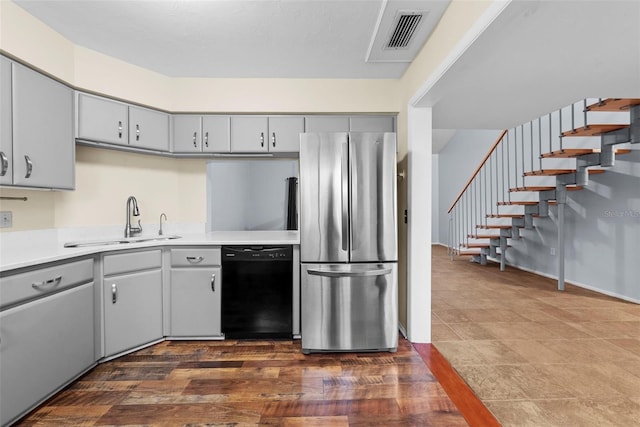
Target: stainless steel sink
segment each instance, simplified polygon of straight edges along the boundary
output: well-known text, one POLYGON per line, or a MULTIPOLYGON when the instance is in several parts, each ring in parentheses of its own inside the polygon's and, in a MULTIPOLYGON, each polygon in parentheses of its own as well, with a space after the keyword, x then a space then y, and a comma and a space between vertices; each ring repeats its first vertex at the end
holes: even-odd
POLYGON ((86 241, 68 242, 64 244, 64 248, 70 248, 90 246, 110 245, 121 244, 138 243, 152 241, 158 241, 171 240, 181 238, 181 236, 175 235, 168 235, 166 236, 150 236, 142 237, 120 238, 115 239, 93 240, 86 241))

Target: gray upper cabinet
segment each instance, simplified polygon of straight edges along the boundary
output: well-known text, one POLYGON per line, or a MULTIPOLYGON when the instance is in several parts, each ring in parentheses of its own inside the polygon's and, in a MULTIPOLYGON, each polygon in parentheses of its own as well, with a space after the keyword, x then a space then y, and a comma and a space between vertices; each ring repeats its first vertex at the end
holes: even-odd
POLYGON ((299 135, 305 131, 305 124, 304 117, 300 116, 292 116, 288 117, 268 117, 269 152, 299 152, 299 135))
POLYGON ((395 116, 375 115, 368 116, 362 115, 364 116, 351 116, 349 130, 353 132, 395 132, 395 116))
POLYGON ((126 104, 81 93, 78 93, 78 132, 77 137, 80 139, 122 145, 128 145, 128 107, 126 104))
POLYGON ((84 141, 90 141, 158 151, 169 151, 169 114, 147 108, 139 107, 101 97, 80 93, 78 95, 77 138, 84 141))
POLYGON ((18 186, 64 189, 73 189, 75 181, 75 148, 73 136, 73 90, 67 86, 19 64, 13 63, 12 71, 13 184, 18 186))
POLYGON ((260 116, 233 116, 231 119, 231 151, 235 153, 251 153, 268 152, 268 118, 260 116))
POLYGON ((161 112, 141 107, 129 106, 129 145, 141 148, 162 151, 169 151, 169 115, 161 112))
POLYGON ((299 133, 304 132, 305 124, 305 119, 301 116, 275 116, 271 117, 263 116, 231 116, 231 151, 235 153, 287 152, 299 152, 299 133))
POLYGON ((13 184, 13 167, 12 128, 11 105, 12 101, 11 86, 11 62, 4 57, 0 56, 0 184, 9 185, 13 184))
POLYGON ((181 115, 172 115, 173 129, 173 147, 172 152, 177 153, 228 153, 230 150, 230 120, 229 116, 208 115, 181 115))
POLYGON ((306 132, 349 132, 350 128, 349 120, 350 121, 349 116, 306 116, 306 132))

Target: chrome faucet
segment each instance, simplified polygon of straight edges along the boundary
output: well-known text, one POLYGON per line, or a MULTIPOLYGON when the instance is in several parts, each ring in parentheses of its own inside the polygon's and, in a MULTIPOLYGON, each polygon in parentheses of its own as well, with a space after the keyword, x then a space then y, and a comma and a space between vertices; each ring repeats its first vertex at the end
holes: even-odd
POLYGON ((140 214, 136 198, 134 196, 130 196, 127 200, 126 207, 126 223, 124 235, 125 238, 131 237, 134 235, 142 232, 142 227, 139 219, 138 221, 138 227, 131 226, 131 214, 134 216, 139 216, 140 214), (133 212, 131 209, 133 203, 133 212))
POLYGON ((167 217, 165 213, 161 213, 159 223, 159 230, 158 235, 162 236, 163 235, 162 222, 163 216, 166 222, 167 218, 167 217))

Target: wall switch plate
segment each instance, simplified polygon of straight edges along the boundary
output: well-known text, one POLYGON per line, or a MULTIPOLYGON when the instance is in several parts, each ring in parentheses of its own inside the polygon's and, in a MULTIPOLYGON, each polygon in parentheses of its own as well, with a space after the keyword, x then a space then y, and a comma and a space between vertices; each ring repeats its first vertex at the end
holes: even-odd
POLYGON ((0 228, 11 228, 12 226, 12 212, 10 211, 1 211, 0 214, 0 228))
POLYGON ((550 255, 555 256, 556 254, 556 249, 555 247, 551 247, 550 250, 550 255))

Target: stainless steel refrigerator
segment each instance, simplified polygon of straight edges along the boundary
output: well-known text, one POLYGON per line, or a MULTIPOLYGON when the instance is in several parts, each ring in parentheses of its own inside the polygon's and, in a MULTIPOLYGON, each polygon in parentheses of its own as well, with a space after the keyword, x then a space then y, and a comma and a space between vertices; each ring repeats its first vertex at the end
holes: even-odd
POLYGON ((372 351, 379 350, 396 351, 398 338, 397 280, 396 133, 301 133, 300 148, 300 241, 301 277, 301 317, 302 349, 304 353, 327 351, 372 351))

